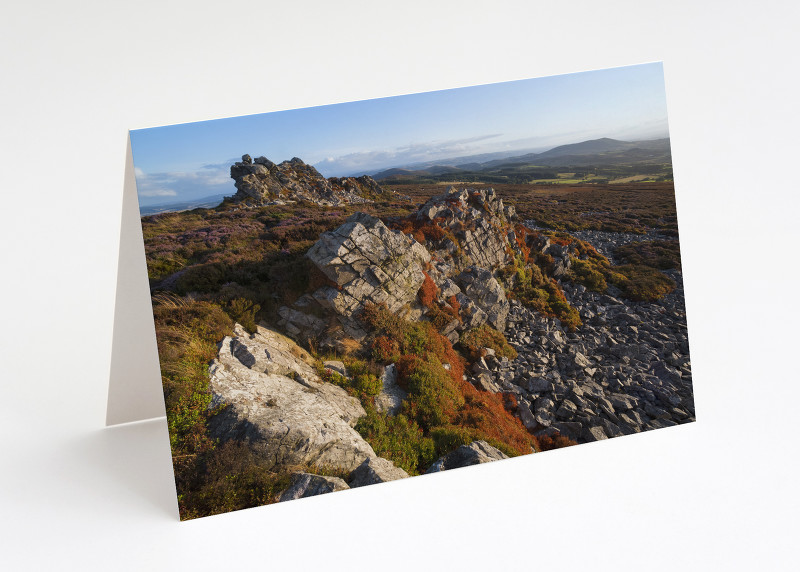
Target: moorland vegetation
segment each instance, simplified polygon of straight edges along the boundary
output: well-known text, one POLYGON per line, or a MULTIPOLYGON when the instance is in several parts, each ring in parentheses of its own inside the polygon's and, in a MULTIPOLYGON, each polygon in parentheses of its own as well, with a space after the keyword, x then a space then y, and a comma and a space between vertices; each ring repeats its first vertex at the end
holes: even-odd
MULTIPOLYGON (((208 364, 217 354, 217 345, 239 323, 252 333, 258 323, 277 324, 280 309, 324 287, 340 288, 305 255, 322 234, 342 226, 351 214, 364 211, 429 248, 449 240, 455 245, 454 256, 463 256, 460 229, 417 217, 419 204, 443 192, 440 186, 423 183, 392 185, 394 192, 372 196, 378 201, 355 204, 321 205, 308 201, 247 207, 228 201, 216 208, 145 216, 142 221, 181 517, 190 518, 274 502, 298 468, 326 475, 326 467, 267 468, 243 442, 215 440, 208 435, 209 420, 220 412, 208 387, 208 364)), ((438 457, 476 440, 484 440, 510 457, 576 444, 557 433, 536 438, 515 415, 517 405, 514 394, 485 392, 468 381, 467 371, 489 354, 512 361, 518 353, 499 330, 487 324, 463 330, 455 343, 447 331, 455 321, 462 324, 467 314, 455 296, 444 296, 427 269, 416 298, 425 316, 413 318, 408 312, 392 312, 380 304, 367 303, 358 317, 369 337, 334 349, 315 346, 315 339, 297 339, 318 359, 318 372, 322 380, 339 386, 358 399, 366 412, 355 427, 377 453, 412 475, 423 473, 438 457), (397 415, 376 409, 375 397, 381 390, 381 374, 387 364, 396 364, 399 385, 407 394, 397 415), (345 377, 322 366, 325 359, 342 359, 349 373, 345 377)), ((580 327, 582 318, 563 293, 562 281, 574 282, 599 293, 613 287, 630 300, 658 300, 676 286, 661 270, 679 267, 678 240, 666 239, 629 244, 615 252, 618 265, 567 232, 586 229, 643 234, 655 229, 667 237, 678 236, 671 183, 628 184, 548 187, 516 184, 494 185, 499 195, 515 206, 519 222, 506 221, 497 231, 510 234, 505 264, 495 270, 506 296, 546 316, 558 319, 570 331, 580 327), (534 220, 539 228, 528 228, 526 220, 534 220), (564 255, 554 259, 552 245, 564 255)))

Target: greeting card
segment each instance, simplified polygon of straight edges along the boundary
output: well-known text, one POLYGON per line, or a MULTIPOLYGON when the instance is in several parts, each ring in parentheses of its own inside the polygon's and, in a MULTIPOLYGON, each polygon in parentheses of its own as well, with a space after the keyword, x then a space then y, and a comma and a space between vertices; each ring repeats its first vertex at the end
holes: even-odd
POLYGON ((397 480, 684 424, 695 419, 664 84, 661 64, 642 65, 132 131, 123 235, 134 236, 120 270, 109 422, 121 422, 166 411, 181 518, 186 519, 397 480), (140 353, 124 352, 137 343, 140 353))

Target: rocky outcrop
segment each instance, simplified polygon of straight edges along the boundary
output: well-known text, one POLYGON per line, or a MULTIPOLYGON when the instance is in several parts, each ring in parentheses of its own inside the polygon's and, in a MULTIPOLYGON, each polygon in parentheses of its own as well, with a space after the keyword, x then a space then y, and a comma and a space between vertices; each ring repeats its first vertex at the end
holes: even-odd
POLYGON ((451 266, 454 270, 443 272, 446 276, 471 266, 476 266, 492 271, 508 264, 512 259, 508 246, 508 235, 511 220, 516 218, 513 208, 506 208, 493 189, 469 189, 457 190, 451 187, 446 194, 431 198, 419 209, 415 216, 419 222, 433 224, 445 231, 439 239, 434 237, 426 239, 426 246, 437 258, 451 266))
POLYGON ((285 204, 289 202, 305 201, 327 206, 373 202, 376 198, 393 196, 393 192, 384 190, 378 183, 369 176, 326 179, 312 166, 297 158, 277 164, 264 157, 259 157, 254 160, 248 155, 244 155, 241 161, 234 164, 231 168, 230 175, 234 179, 237 192, 233 198, 234 202, 254 206, 270 204, 285 204))
POLYGON ((367 459, 355 470, 350 475, 348 479, 350 488, 353 488, 386 482, 410 477, 405 471, 397 467, 389 460, 378 457, 367 459))
POLYGON ((376 456, 371 447, 353 428, 358 420, 365 412, 358 400, 348 395, 342 388, 321 382, 311 365, 312 358, 293 342, 281 334, 260 326, 252 336, 237 324, 234 337, 223 338, 218 355, 209 368, 210 386, 213 397, 212 407, 224 406, 221 412, 212 417, 209 429, 211 436, 223 440, 233 439, 245 442, 258 454, 268 467, 322 466, 349 471, 355 470, 365 459, 376 456))
MULTIPOLYGON (((391 230, 379 219, 363 213, 356 213, 348 218, 344 225, 331 232, 323 233, 306 255, 336 286, 325 286, 298 301, 301 305, 314 306, 317 312, 331 316, 335 319, 343 335, 358 340, 367 335, 355 317, 367 303, 384 304, 395 313, 414 302, 424 279, 423 267, 430 261, 430 255, 424 247, 400 232, 391 230)), ((285 320, 279 324, 301 330, 300 320, 285 320)), ((292 309, 280 310, 282 316, 290 316, 292 309)), ((301 331, 301 335, 307 335, 308 331, 301 331)))
POLYGON ((484 463, 501 460, 509 457, 485 441, 481 440, 472 442, 468 445, 462 445, 453 451, 437 460, 426 472, 427 474, 484 463))
POLYGON ((283 492, 277 499, 281 502, 304 498, 341 490, 345 490, 350 488, 345 481, 338 477, 329 477, 306 473, 297 473, 292 476, 292 481, 290 487, 283 492))
POLYGON ((442 332, 455 344, 460 332, 488 323, 500 331, 504 329, 509 306, 502 286, 494 276, 494 271, 512 261, 512 231, 509 219, 516 217, 513 208, 504 206, 493 189, 451 191, 431 199, 404 223, 418 230, 407 235, 399 230, 391 230, 379 219, 363 213, 353 214, 342 226, 331 232, 324 233, 306 255, 332 283, 301 297, 290 307, 279 308, 280 326, 297 340, 314 339, 319 346, 337 347, 345 337, 361 341, 367 335, 357 318, 366 303, 384 304, 391 312, 402 312, 410 319, 420 319, 430 310, 418 303, 417 295, 427 273, 438 289, 437 303, 448 306, 452 297, 457 301, 460 313, 442 332))

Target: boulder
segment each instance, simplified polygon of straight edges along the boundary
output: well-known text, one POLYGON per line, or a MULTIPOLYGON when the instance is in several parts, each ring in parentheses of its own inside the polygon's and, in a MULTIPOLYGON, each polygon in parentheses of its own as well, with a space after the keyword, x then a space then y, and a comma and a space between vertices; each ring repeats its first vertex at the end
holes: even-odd
POLYGON ((324 287, 314 293, 313 298, 325 309, 343 318, 342 325, 350 327, 349 334, 357 339, 363 338, 364 332, 358 332, 358 325, 352 319, 368 302, 386 305, 390 311, 395 312, 416 300, 417 293, 425 277, 422 269, 430 260, 430 255, 423 246, 398 231, 389 230, 379 219, 363 213, 354 213, 342 226, 331 232, 324 233, 305 255, 330 279, 336 283, 336 287, 324 287))
POLYGON ((401 479, 409 477, 408 473, 396 466, 389 460, 379 457, 376 457, 367 459, 349 475, 348 481, 350 488, 354 488, 369 485, 401 479))
POLYGON ((472 300, 476 306, 482 310, 487 316, 487 321, 492 327, 501 332, 505 330, 510 306, 503 288, 490 272, 484 268, 472 266, 457 276, 456 280, 464 295, 472 300))
POLYGON ((323 362, 323 368, 327 369, 344 377, 348 375, 345 366, 343 362, 338 360, 328 360, 323 362))
POLYGON ((486 441, 481 440, 472 442, 468 445, 463 445, 437 460, 426 472, 426 474, 444 471, 508 458, 505 454, 487 443, 486 441))
POLYGON ((281 502, 314 496, 346 489, 350 488, 345 481, 337 477, 329 477, 306 473, 296 473, 292 475, 292 479, 290 487, 281 494, 278 499, 281 502))
POLYGON ((262 460, 267 467, 278 469, 293 466, 323 466, 352 471, 367 458, 376 456, 371 447, 353 428, 358 420, 365 412, 358 400, 348 395, 344 389, 321 381, 310 364, 310 357, 289 338, 260 326, 252 337, 237 324, 235 337, 225 337, 220 345, 218 356, 209 367, 210 387, 213 398, 211 408, 225 407, 209 421, 209 436, 225 441, 234 440, 245 442, 262 460))

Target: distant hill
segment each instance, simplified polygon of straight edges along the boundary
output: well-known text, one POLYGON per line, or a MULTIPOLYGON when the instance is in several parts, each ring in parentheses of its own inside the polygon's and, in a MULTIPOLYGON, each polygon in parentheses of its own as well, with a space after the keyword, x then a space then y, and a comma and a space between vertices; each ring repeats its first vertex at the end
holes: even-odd
POLYGON ((449 160, 455 165, 434 163, 418 169, 394 168, 373 174, 373 178, 386 182, 419 179, 441 179, 442 175, 467 180, 482 179, 497 182, 522 182, 533 177, 538 170, 543 179, 549 174, 563 171, 568 168, 583 169, 624 168, 627 173, 634 174, 647 171, 671 169, 670 143, 668 138, 642 141, 624 141, 607 138, 603 138, 563 145, 542 152, 508 155, 482 162, 473 160, 475 156, 449 160))

